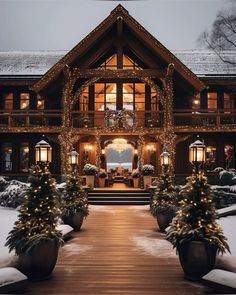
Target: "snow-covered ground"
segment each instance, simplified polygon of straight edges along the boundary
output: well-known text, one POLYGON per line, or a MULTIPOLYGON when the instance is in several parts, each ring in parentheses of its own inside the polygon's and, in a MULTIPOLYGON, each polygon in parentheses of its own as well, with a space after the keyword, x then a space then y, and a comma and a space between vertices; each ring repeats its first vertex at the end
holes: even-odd
POLYGON ((14 223, 17 218, 18 212, 17 210, 3 207, 0 207, 0 268, 7 266, 12 266, 14 265, 16 260, 14 254, 15 253, 9 253, 8 248, 5 247, 6 239, 10 230, 13 228, 14 223))

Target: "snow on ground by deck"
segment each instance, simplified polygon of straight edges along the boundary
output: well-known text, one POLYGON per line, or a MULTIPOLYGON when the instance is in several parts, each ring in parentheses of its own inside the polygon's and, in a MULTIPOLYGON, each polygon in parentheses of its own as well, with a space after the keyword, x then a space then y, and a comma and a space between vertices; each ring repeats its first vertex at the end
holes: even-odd
POLYGON ((6 239, 10 230, 13 228, 14 223, 17 218, 18 212, 14 209, 0 207, 0 268, 1 268, 5 266, 10 266, 14 265, 15 261, 15 258, 14 253, 9 253, 8 248, 5 247, 6 239))

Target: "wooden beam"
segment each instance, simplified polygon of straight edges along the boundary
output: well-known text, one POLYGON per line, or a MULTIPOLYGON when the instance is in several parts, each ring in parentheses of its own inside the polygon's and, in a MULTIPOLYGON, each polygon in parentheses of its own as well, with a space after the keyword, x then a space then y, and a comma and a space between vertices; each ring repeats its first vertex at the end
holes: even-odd
POLYGON ((74 68, 72 71, 72 77, 83 78, 92 78, 96 77, 101 78, 132 78, 138 78, 136 79, 145 78, 164 78, 166 74, 165 70, 150 69, 134 70, 127 70, 119 69, 115 70, 105 69, 107 70, 101 69, 84 69, 74 68))

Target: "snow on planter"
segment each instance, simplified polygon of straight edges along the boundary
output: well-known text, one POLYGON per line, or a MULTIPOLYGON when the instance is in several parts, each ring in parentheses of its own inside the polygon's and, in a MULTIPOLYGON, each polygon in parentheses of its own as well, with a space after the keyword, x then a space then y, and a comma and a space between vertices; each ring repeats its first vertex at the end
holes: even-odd
POLYGON ((235 293, 236 291, 236 273, 231 272, 218 269, 215 269, 211 271, 202 278, 202 282, 206 285, 212 288, 222 292, 225 293, 235 293))
POLYGON ((25 291, 27 287, 27 277, 19 271, 16 269, 12 267, 8 267, 0 269, 0 294, 13 292, 15 293, 16 292, 25 291))

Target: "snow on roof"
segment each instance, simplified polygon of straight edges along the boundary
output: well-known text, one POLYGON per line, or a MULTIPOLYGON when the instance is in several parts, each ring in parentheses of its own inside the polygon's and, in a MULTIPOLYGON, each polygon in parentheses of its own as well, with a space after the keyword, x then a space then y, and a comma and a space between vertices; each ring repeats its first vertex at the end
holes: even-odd
MULTIPOLYGON (((41 76, 46 73, 49 69, 67 53, 67 51, 24 51, 20 52, 14 51, 10 52, 0 52, 0 76, 41 76)), ((184 50, 172 51, 183 63, 199 77, 210 76, 236 76, 236 67, 223 62, 213 51, 195 49, 197 50, 184 50)), ((236 50, 229 50, 223 52, 224 58, 232 60, 236 63, 236 50)))

